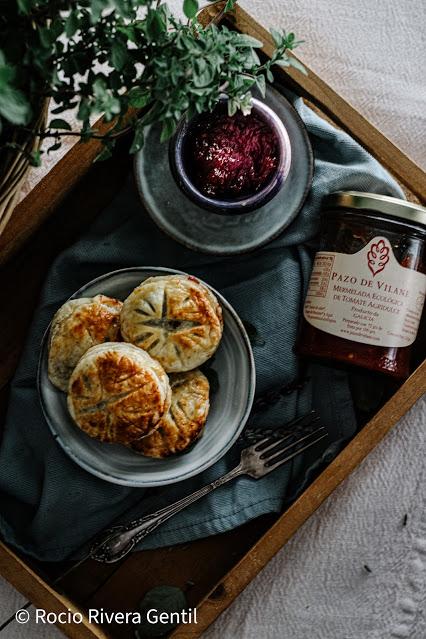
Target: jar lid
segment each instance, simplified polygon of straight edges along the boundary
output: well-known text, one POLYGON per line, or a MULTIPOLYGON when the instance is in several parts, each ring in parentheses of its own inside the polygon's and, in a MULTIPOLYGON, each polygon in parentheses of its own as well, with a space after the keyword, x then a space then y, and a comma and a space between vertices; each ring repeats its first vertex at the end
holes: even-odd
POLYGON ((376 211, 391 217, 403 219, 408 221, 426 226, 426 208, 418 204, 397 198, 384 195, 364 192, 350 191, 338 191, 327 196, 324 202, 327 206, 354 209, 358 209, 368 211, 376 211))

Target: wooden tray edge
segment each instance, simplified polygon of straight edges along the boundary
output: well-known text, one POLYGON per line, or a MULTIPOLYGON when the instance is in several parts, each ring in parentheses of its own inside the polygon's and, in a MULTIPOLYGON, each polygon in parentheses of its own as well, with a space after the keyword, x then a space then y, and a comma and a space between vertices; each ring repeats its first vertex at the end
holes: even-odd
POLYGON ((194 639, 200 636, 209 626, 234 600, 308 519, 334 490, 350 475, 391 429, 426 392, 426 359, 395 394, 314 481, 253 547, 211 591, 197 607, 199 623, 178 627, 170 637, 174 639, 194 639))
POLYGON ((71 639, 111 639, 101 628, 89 622, 84 610, 78 607, 69 599, 50 586, 5 544, 0 541, 0 574, 4 578, 37 607, 57 614, 64 613, 80 613, 82 617, 82 622, 78 624, 57 624, 58 628, 71 639))
MULTIPOLYGON (((0 265, 4 263, 18 251, 29 237, 46 221, 52 212, 85 174, 100 150, 101 144, 98 140, 91 140, 83 145, 76 143, 63 157, 40 181, 15 208, 9 222, 0 238, 0 265), (62 186, 64 182, 57 177, 66 175, 66 190, 62 186)), ((97 121, 96 126, 102 129, 101 121, 97 121)))
MULTIPOLYGON (((48 218, 87 172, 102 149, 102 142, 93 138, 83 143, 77 142, 69 150, 38 183, 16 207, 4 231, 0 237, 0 266, 6 262, 14 255, 48 218)), ((100 135, 104 135, 114 126, 115 121, 105 122, 101 116, 93 125, 100 135)), ((124 119, 124 124, 132 119, 136 113, 136 109, 130 109, 124 119)))

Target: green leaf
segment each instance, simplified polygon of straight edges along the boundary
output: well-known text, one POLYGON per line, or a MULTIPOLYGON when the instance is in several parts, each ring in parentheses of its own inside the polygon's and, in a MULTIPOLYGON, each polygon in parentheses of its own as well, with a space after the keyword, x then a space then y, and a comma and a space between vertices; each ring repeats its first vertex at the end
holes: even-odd
POLYGON ((136 43, 137 42, 137 38, 136 27, 131 25, 118 25, 117 27, 117 31, 124 34, 130 42, 136 43))
POLYGON ((183 6, 183 10, 186 17, 191 20, 192 19, 196 16, 198 9, 199 5, 197 0, 184 0, 183 6))
POLYGON ((31 10, 31 0, 17 0, 17 4, 20 12, 24 14, 29 14, 31 10))
POLYGON ((231 11, 234 7, 237 1, 238 0, 227 0, 224 10, 226 12, 231 11))
POLYGON ((238 109, 238 104, 236 100, 232 98, 231 97, 228 101, 228 113, 229 117, 231 117, 235 115, 238 109))
POLYGON ((67 38, 71 39, 75 34, 78 31, 80 22, 79 21, 78 14, 76 10, 71 10, 71 11, 65 22, 65 33, 67 38))
POLYGON ((212 82, 213 78, 213 70, 208 63, 207 65, 203 58, 194 60, 193 75, 193 79, 195 87, 206 87, 212 82))
POLYGON ((51 42, 53 43, 60 37, 63 32, 64 27, 64 23, 62 19, 60 17, 56 17, 51 24, 50 28, 51 38, 51 42))
POLYGON ((101 152, 97 155, 94 161, 95 162, 99 162, 104 161, 112 157, 112 151, 106 146, 105 145, 101 152))
POLYGON ((247 93, 239 97, 234 98, 236 104, 238 109, 240 109, 244 115, 249 115, 252 109, 252 97, 250 92, 247 92, 247 93))
POLYGON ((288 59, 288 64, 302 73, 307 76, 308 72, 304 65, 296 58, 292 56, 291 55, 288 59))
POLYGON ((63 113, 68 107, 64 105, 61 105, 51 110, 51 114, 56 114, 63 113))
POLYGON ((80 102, 77 114, 77 118, 81 121, 88 121, 89 118, 91 114, 91 110, 89 102, 86 98, 82 98, 80 102))
POLYGON ((134 87, 128 92, 129 104, 130 106, 139 109, 144 108, 152 99, 151 92, 147 89, 139 87, 134 87))
POLYGON ((62 145, 61 141, 58 141, 47 148, 47 153, 49 156, 50 152, 58 150, 62 145))
POLYGON ((242 46, 256 48, 261 48, 263 47, 263 43, 255 38, 246 34, 235 34, 238 36, 236 40, 236 46, 242 46))
POLYGON ((115 70, 110 73, 109 80, 109 85, 112 91, 115 92, 120 92, 122 88, 123 84, 123 82, 121 72, 115 70))
POLYGON ((160 623, 154 624, 147 621, 147 615, 149 610, 155 609, 159 615, 164 612, 169 614, 175 612, 181 613, 187 606, 187 601, 184 593, 180 588, 165 585, 155 587, 148 591, 140 603, 139 608, 143 621, 137 628, 135 632, 138 639, 153 638, 161 637, 171 632, 178 624, 176 623, 160 623))
POLYGON ((20 91, 9 86, 5 86, 0 93, 0 114, 11 123, 17 125, 25 125, 29 123, 31 118, 32 113, 30 105, 25 95, 20 91))
POLYGON ((0 60, 0 90, 11 82, 15 76, 15 71, 13 67, 9 65, 5 64, 3 66, 0 60))
POLYGON ((50 48, 54 40, 54 35, 50 30, 49 28, 45 27, 39 27, 38 31, 40 42, 41 43, 43 47, 47 49, 50 48))
POLYGON ((102 77, 98 77, 93 83, 93 92, 96 99, 94 106, 95 111, 103 112, 106 121, 110 121, 121 112, 121 103, 119 98, 108 89, 105 79, 102 77))
POLYGON ((41 150, 37 150, 32 152, 29 154, 29 162, 31 166, 35 167, 39 167, 41 164, 41 150))
POLYGON ((110 0, 110 4, 112 4, 116 9, 119 15, 125 18, 130 19, 134 17, 133 9, 133 5, 147 4, 146 0, 110 0))
POLYGON ((51 129, 62 129, 66 130, 71 131, 72 129, 70 125, 67 121, 64 120, 59 118, 55 118, 50 122, 49 127, 51 129))
POLYGON ((93 92, 95 97, 101 100, 106 98, 107 96, 107 87, 106 83, 104 79, 100 77, 98 77, 93 83, 93 92))
POLYGON ((276 47, 280 47, 282 45, 283 39, 283 34, 279 31, 273 28, 271 28, 270 31, 271 34, 273 39, 276 46, 276 47))
POLYGON ((118 41, 113 41, 111 49, 111 62, 115 69, 121 71, 126 64, 128 60, 128 54, 127 49, 124 44, 118 41))
POLYGON ((167 141, 173 134, 174 133, 176 128, 176 124, 174 120, 170 118, 164 120, 160 138, 160 141, 163 142, 167 141))
POLYGON ((136 126, 135 131, 134 137, 130 149, 130 153, 133 154, 137 152, 142 148, 144 141, 144 124, 139 122, 136 126))
POLYGON ((263 97, 265 97, 266 93, 266 82, 265 77, 262 73, 261 75, 256 76, 256 85, 262 96, 263 97))
POLYGON ((102 11, 106 8, 107 4, 108 3, 103 0, 91 0, 90 4, 91 6, 90 17, 92 24, 96 24, 99 21, 102 14, 102 11))
POLYGON ((155 41, 163 34, 166 29, 166 25, 165 21, 161 12, 154 10, 149 10, 147 15, 146 22, 146 26, 147 34, 151 41, 155 41))

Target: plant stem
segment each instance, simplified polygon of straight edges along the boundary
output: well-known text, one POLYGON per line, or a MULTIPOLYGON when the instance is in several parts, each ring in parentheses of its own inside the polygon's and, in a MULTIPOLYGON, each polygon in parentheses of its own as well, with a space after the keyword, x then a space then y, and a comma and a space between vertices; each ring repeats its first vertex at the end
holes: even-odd
MULTIPOLYGON (((222 8, 211 20, 207 25, 206 28, 214 24, 216 25, 220 23, 220 22, 227 12, 226 7, 227 2, 225 1, 222 8)), ((237 0, 234 5, 234 7, 237 3, 237 0)))
MULTIPOLYGON (((26 128, 22 128, 22 130, 31 135, 37 137, 41 139, 65 137, 69 136, 72 137, 81 137, 82 132, 74 131, 59 131, 55 132, 47 131, 35 131, 31 129, 26 128)), ((89 139, 104 140, 109 140, 116 139, 121 137, 132 130, 134 128, 132 126, 128 126, 123 129, 115 133, 111 133, 101 134, 90 133, 89 139)), ((10 147, 10 143, 9 145, 0 146, 0 148, 6 148, 6 146, 10 147)))

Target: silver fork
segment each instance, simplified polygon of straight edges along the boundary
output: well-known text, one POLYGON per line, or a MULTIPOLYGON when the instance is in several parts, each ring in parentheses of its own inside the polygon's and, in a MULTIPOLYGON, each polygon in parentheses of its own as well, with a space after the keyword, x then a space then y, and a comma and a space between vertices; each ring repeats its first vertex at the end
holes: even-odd
MULTIPOLYGON (((143 539, 155 529, 167 520, 187 507, 228 482, 242 475, 247 475, 255 480, 265 476, 329 435, 322 425, 309 432, 296 435, 296 440, 289 442, 295 436, 293 432, 279 438, 267 437, 242 450, 239 464, 229 472, 191 494, 164 508, 124 525, 119 525, 106 530, 94 543, 89 554, 91 558, 104 563, 113 563, 122 559, 143 539)), ((318 422, 318 418, 311 414, 304 422, 304 426, 318 422)))
MULTIPOLYGON (((324 427, 318 425, 319 421, 314 412, 287 423, 287 428, 293 427, 297 431, 285 433, 278 437, 273 435, 265 438, 242 450, 239 465, 228 473, 188 496, 164 508, 124 525, 119 525, 109 528, 92 539, 89 551, 85 553, 83 557, 55 579, 52 584, 57 585, 88 559, 93 559, 107 563, 114 563, 124 558, 140 541, 168 519, 212 491, 239 476, 247 475, 255 479, 261 478, 308 449, 328 435, 324 427), (313 428, 310 432, 306 432, 307 427, 313 428)), ((0 627, 0 633, 17 617, 15 612, 0 627)), ((27 609, 33 604, 29 601, 22 608, 27 609)), ((256 436, 257 431, 252 431, 250 435, 256 436)))

